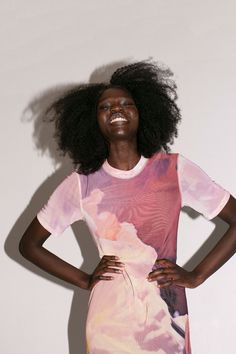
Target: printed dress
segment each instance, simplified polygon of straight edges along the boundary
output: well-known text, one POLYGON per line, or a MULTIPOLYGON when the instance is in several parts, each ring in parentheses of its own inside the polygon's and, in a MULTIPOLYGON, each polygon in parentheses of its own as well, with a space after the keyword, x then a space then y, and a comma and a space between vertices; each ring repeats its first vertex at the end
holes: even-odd
POLYGON ((187 304, 184 287, 172 286, 160 290, 155 282, 147 282, 147 275, 153 269, 157 258, 165 258, 175 262, 176 257, 177 230, 181 206, 187 205, 195 209, 209 219, 215 217, 229 200, 229 193, 214 182, 196 165, 179 154, 168 154, 160 152, 148 159, 142 157, 134 168, 128 171, 115 169, 106 161, 98 171, 87 176, 74 172, 61 183, 42 210, 38 214, 38 220, 50 233, 61 233, 76 220, 85 220, 96 242, 100 255, 117 255, 125 265, 122 274, 114 274, 113 281, 99 281, 92 290, 90 296, 86 329, 87 343, 87 353, 95 354, 190 354, 187 304))

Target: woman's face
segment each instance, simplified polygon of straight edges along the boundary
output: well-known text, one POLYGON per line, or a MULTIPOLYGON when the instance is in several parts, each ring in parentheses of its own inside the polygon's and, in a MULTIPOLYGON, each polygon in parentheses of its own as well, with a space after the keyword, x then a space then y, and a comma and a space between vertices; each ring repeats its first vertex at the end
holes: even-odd
POLYGON ((139 116, 137 108, 133 99, 129 92, 123 89, 119 88, 110 88, 105 90, 102 94, 99 99, 97 111, 97 117, 99 126, 101 131, 103 135, 108 141, 123 140, 131 140, 135 137, 136 138, 138 128, 139 120, 139 116))

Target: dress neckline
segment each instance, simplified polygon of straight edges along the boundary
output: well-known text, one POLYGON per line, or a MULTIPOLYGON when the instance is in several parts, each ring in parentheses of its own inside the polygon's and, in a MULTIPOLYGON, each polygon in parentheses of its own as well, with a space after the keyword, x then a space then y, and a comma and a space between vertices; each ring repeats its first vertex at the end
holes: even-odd
POLYGON ((145 156, 141 156, 139 161, 138 162, 132 169, 128 170, 121 170, 113 167, 109 164, 107 160, 105 160, 102 166, 102 167, 105 171, 105 172, 114 177, 124 179, 128 179, 134 177, 140 173, 144 168, 146 164, 149 159, 144 157, 145 156))

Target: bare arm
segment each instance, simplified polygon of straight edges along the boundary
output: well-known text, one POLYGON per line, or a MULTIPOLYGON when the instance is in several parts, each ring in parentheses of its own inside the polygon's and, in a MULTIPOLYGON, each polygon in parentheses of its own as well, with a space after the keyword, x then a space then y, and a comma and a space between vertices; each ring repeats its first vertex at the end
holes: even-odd
POLYGON ((221 239, 217 244, 192 272, 188 272, 182 268, 165 259, 157 260, 156 264, 160 269, 149 273, 148 278, 149 281, 157 281, 160 287, 165 287, 173 284, 190 288, 194 288, 202 283, 218 269, 235 253, 236 247, 236 199, 231 196, 228 202, 218 216, 223 220, 229 224, 229 227, 221 239))
POLYGON ((200 279, 202 283, 204 281, 218 269, 235 253, 236 249, 236 199, 231 196, 228 202, 221 212, 217 215, 223 220, 229 224, 229 228, 221 239, 204 260, 195 268, 194 272, 200 279))
POLYGON ((22 255, 27 259, 47 272, 59 278, 72 284, 80 287, 84 289, 88 289, 89 275, 66 262, 60 258, 43 247, 44 242, 47 240, 50 234, 39 222, 37 218, 35 217, 25 232, 21 239, 19 246, 19 250, 22 255))
POLYGON ((115 256, 104 256, 92 274, 90 275, 84 272, 63 260, 43 247, 43 244, 51 234, 39 223, 38 218, 34 218, 22 237, 19 246, 20 253, 27 259, 42 269, 51 274, 65 281, 84 289, 91 290, 94 285, 100 280, 111 280, 114 278, 108 275, 104 275, 104 273, 119 273, 122 265, 115 256))

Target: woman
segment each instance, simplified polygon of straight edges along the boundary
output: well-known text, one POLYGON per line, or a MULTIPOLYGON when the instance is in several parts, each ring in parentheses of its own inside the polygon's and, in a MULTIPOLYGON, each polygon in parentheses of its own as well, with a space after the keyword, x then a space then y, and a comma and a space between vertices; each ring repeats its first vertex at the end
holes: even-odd
POLYGON ((177 132, 177 125, 180 120, 180 113, 176 103, 176 87, 171 78, 171 72, 160 68, 152 62, 140 62, 118 69, 112 76, 109 84, 102 83, 78 87, 53 104, 52 108, 55 112, 56 130, 59 146, 64 153, 68 152, 78 168, 60 184, 47 203, 27 229, 20 242, 20 251, 22 255, 46 271, 82 288, 91 291, 86 331, 87 335, 87 352, 94 354, 119 353, 146 354, 150 353, 169 354, 190 354, 188 319, 185 288, 194 288, 201 284, 234 254, 236 243, 236 201, 230 194, 214 182, 197 166, 179 154, 169 153, 169 146, 177 132), (217 215, 229 224, 229 228, 219 243, 195 269, 189 272, 176 265, 176 246, 177 228, 180 210, 183 205, 189 205, 210 219, 217 215), (97 245, 101 259, 93 274, 87 274, 64 261, 44 248, 43 244, 51 233, 62 233, 69 225, 80 219, 86 220, 97 245))

